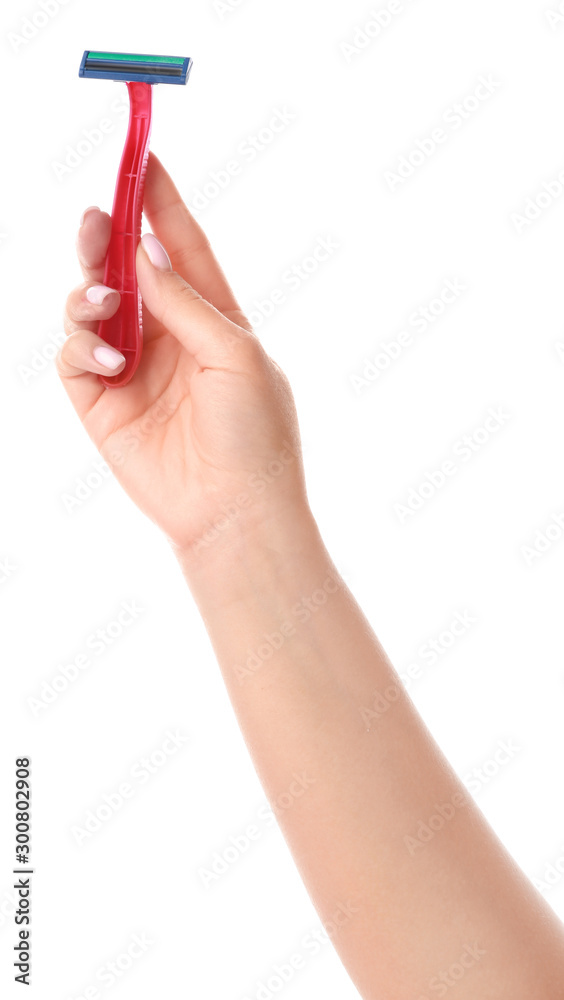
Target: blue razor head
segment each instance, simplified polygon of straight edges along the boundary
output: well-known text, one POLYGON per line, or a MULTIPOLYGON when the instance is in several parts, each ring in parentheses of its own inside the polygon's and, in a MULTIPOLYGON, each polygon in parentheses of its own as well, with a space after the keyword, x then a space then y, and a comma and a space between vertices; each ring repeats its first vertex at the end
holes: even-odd
POLYGON ((163 83, 172 84, 186 84, 192 65, 192 60, 188 58, 165 56, 101 52, 88 50, 84 52, 79 72, 80 77, 126 81, 135 81, 153 84, 163 83))

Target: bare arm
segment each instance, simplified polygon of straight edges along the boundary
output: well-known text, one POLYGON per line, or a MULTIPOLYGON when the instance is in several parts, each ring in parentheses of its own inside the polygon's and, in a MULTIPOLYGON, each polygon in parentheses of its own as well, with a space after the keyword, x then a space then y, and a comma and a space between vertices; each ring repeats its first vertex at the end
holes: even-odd
POLYGON ((506 852, 426 729, 370 626, 333 565, 321 539, 307 501, 296 412, 288 381, 252 332, 199 226, 189 214, 168 174, 152 154, 147 174, 145 206, 149 222, 171 259, 153 238, 138 250, 137 269, 145 308, 143 357, 133 380, 124 388, 103 388, 96 373, 111 374, 123 366, 96 334, 98 321, 116 313, 119 293, 86 295, 101 282, 111 220, 97 209, 88 213, 79 233, 78 250, 85 281, 69 295, 65 323, 68 338, 56 362, 63 384, 87 431, 128 494, 168 537, 208 629, 242 733, 301 875, 322 920, 333 922, 332 940, 364 1000, 414 1000, 451 995, 460 1000, 554 1000, 564 996, 564 927, 506 852))
POLYGON ((309 511, 296 508, 244 535, 233 528, 196 551, 177 553, 205 622, 236 714, 257 771, 306 886, 322 920, 337 928, 331 939, 365 1000, 413 1000, 444 995, 455 984, 457 1000, 497 997, 501 1000, 551 1000, 564 995, 564 928, 503 847, 426 728, 361 610, 333 565, 309 511))

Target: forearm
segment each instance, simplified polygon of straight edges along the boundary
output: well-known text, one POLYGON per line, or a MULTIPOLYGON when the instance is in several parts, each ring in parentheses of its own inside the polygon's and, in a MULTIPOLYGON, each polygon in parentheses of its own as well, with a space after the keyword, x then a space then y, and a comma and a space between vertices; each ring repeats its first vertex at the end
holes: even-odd
POLYGON ((441 994, 429 984, 461 959, 465 974, 457 984, 457 1000, 493 995, 503 1000, 557 1000, 559 983, 564 983, 564 935, 561 923, 510 858, 425 727, 370 626, 329 557, 311 515, 305 512, 262 525, 247 536, 235 525, 195 553, 176 552, 206 625, 236 714, 257 771, 306 886, 323 921, 341 907, 347 915, 332 940, 361 994, 368 1000, 404 1000, 441 994), (421 822, 434 834, 424 842, 421 822))

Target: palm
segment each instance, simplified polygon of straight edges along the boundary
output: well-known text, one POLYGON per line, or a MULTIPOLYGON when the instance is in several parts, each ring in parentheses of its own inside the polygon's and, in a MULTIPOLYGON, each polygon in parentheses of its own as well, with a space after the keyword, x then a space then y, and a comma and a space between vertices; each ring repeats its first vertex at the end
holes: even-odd
POLYGON ((186 542, 201 534, 221 513, 224 506, 243 489, 248 476, 255 470, 257 451, 268 455, 268 434, 241 424, 241 379, 237 374, 201 368, 168 331, 145 311, 144 328, 146 339, 140 365, 132 381, 122 388, 103 391, 96 402, 83 417, 84 426, 119 481, 139 507, 171 537, 186 542))

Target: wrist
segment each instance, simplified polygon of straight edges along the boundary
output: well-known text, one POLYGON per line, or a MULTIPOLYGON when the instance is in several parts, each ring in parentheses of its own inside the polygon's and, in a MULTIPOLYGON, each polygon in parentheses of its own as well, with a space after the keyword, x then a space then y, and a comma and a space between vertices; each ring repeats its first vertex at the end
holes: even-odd
POLYGON ((222 606, 247 601, 270 585, 284 587, 285 581, 295 588, 297 575, 307 572, 307 567, 326 565, 330 562, 315 519, 307 503, 289 503, 285 507, 263 511, 263 516, 250 523, 246 518, 236 519, 207 538, 203 536, 194 544, 182 547, 171 545, 195 600, 202 606, 211 603, 222 606))

